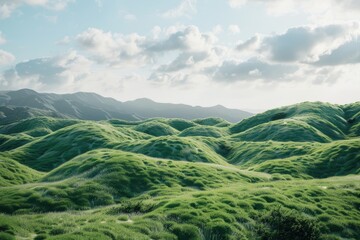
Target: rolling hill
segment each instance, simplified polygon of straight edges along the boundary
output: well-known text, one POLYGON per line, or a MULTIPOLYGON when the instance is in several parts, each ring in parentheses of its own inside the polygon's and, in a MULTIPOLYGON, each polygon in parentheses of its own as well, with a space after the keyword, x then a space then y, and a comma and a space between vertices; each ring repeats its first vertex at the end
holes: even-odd
MULTIPOLYGON (((360 239, 360 233, 360 124, 360 102, 346 105, 335 105, 317 102, 306 102, 267 111, 235 123, 213 116, 208 118, 184 119, 177 118, 131 119, 104 119, 100 121, 74 119, 56 112, 60 117, 49 117, 45 114, 33 117, 27 115, 0 126, 0 239, 202 239, 220 240, 251 239, 289 239, 284 236, 300 239, 360 239)), ((45 106, 47 110, 53 107, 53 101, 46 98, 38 98, 29 109, 45 106)), ((113 103, 111 99, 103 100, 99 97, 87 102, 94 108, 113 103)), ((90 95, 80 94, 75 97, 84 100, 90 95)), ((66 96, 74 102, 75 95, 66 96)), ((54 99, 60 96, 48 94, 54 99)), ((31 101, 27 97, 21 101, 31 101)))

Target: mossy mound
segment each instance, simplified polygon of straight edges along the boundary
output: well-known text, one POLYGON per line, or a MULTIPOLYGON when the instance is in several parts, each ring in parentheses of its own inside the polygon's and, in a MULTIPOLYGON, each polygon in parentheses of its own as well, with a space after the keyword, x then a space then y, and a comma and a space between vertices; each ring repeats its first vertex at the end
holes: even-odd
POLYGON ((179 136, 185 137, 188 136, 202 136, 209 137, 220 138, 225 136, 228 135, 226 130, 220 128, 209 126, 194 126, 196 127, 192 127, 188 128, 180 133, 179 136))
POLYGON ((159 121, 153 120, 154 121, 150 121, 143 123, 142 123, 134 127, 134 130, 144 133, 154 136, 158 137, 159 136, 164 136, 175 135, 179 132, 177 130, 166 124, 159 121))
POLYGON ((221 118, 217 118, 211 117, 213 118, 207 118, 197 119, 193 120, 193 122, 198 124, 201 125, 209 126, 213 126, 221 124, 226 124, 224 125, 230 124, 229 122, 221 118))

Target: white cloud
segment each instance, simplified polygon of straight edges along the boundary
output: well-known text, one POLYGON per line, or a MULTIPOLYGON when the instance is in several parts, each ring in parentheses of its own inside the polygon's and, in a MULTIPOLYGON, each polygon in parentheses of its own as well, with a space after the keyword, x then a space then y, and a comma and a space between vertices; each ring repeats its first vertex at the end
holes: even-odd
POLYGON ((195 51, 201 51, 207 49, 213 45, 217 40, 216 36, 212 33, 206 33, 200 32, 197 26, 190 25, 181 30, 177 30, 177 31, 170 34, 169 37, 164 40, 155 42, 148 47, 146 51, 156 52, 160 52, 176 50, 195 51))
POLYGON ((66 45, 70 43, 71 42, 71 38, 68 36, 63 37, 61 40, 60 40, 55 43, 58 45, 66 45))
POLYGON ((143 64, 149 61, 148 56, 143 54, 143 46, 147 40, 146 38, 137 34, 124 35, 120 34, 114 34, 110 32, 105 32, 102 30, 94 28, 90 28, 87 30, 79 34, 76 39, 80 46, 90 54, 92 58, 99 62, 111 65, 128 64, 143 64))
POLYGON ((217 35, 221 33, 223 31, 222 26, 218 24, 219 25, 214 26, 212 30, 213 34, 217 35))
POLYGON ((18 8, 25 5, 34 6, 41 6, 49 9, 58 11, 59 10, 63 10, 69 3, 75 1, 73 0, 0 0, 0 18, 6 18, 10 17, 13 12, 18 8))
POLYGON ((10 53, 0 49, 0 67, 1 65, 5 65, 9 64, 15 60, 15 57, 10 53))
POLYGON ((240 33, 240 29, 238 25, 232 24, 234 25, 230 25, 229 24, 228 29, 232 34, 236 34, 240 33))
POLYGON ((315 5, 313 0, 300 0, 302 1, 294 0, 255 0, 251 1, 247 0, 228 0, 230 7, 234 8, 238 8, 242 7, 246 4, 252 4, 257 3, 264 4, 266 8, 269 15, 278 16, 289 14, 301 14, 305 13, 314 23, 333 21, 360 20, 360 1, 356 0, 344 0, 340 1, 336 0, 327 0, 317 1, 315 5))
POLYGON ((314 63, 316 65, 332 65, 351 64, 360 63, 360 40, 356 38, 353 39, 344 43, 337 48, 334 49, 329 52, 319 56, 319 60, 314 63))
POLYGON ((159 26, 154 26, 151 32, 152 32, 152 36, 154 39, 158 39, 162 31, 161 27, 159 26))
POLYGON ((294 73, 299 68, 295 65, 283 64, 272 64, 268 63, 256 58, 253 58, 246 61, 240 62, 232 60, 227 60, 222 63, 223 64, 214 70, 213 77, 216 81, 226 82, 247 81, 259 79, 266 81, 289 81, 288 75, 294 73))
POLYGON ((18 63, 14 67, 7 70, 0 76, 0 88, 5 89, 32 88, 33 89, 43 91, 65 92, 72 91, 92 91, 103 90, 112 84, 115 89, 118 84, 118 79, 109 71, 103 71, 100 69, 93 71, 95 67, 91 61, 74 51, 72 51, 63 55, 50 58, 40 58, 18 63))
MULTIPOLYGON (((360 24, 356 22, 352 23, 335 24, 320 26, 301 26, 288 29, 285 33, 262 36, 257 35, 251 38, 247 41, 239 44, 236 48, 240 51, 248 50, 249 51, 266 56, 268 60, 280 62, 286 62, 313 63, 321 59, 329 58, 329 54, 333 52, 333 56, 341 51, 342 58, 346 58, 345 54, 352 55, 347 58, 356 58, 355 54, 358 52, 357 42, 357 38, 360 32, 360 24), (354 44, 349 44, 341 49, 336 51, 338 47, 352 40, 354 44)), ((341 61, 338 62, 340 65, 341 61)))
POLYGON ((182 17, 184 16, 189 17, 194 14, 196 14, 197 10, 196 6, 197 0, 182 0, 182 1, 178 6, 163 13, 161 16, 165 18, 175 18, 182 17))
POLYGON ((247 2, 247 0, 230 0, 228 1, 230 6, 230 7, 235 8, 240 7, 246 4, 247 2))

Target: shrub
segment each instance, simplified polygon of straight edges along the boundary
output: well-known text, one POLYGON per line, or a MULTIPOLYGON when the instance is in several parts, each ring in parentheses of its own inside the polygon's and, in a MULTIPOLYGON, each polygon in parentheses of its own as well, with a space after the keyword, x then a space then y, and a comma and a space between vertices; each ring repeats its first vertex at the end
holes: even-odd
POLYGON ((15 240, 15 237, 12 235, 8 233, 4 232, 0 232, 0 239, 3 240, 15 240))
POLYGON ((201 236, 198 228, 192 225, 186 224, 176 224, 172 226, 171 231, 177 236, 179 240, 197 240, 201 239, 201 236))
POLYGON ((276 208, 267 213, 257 218, 259 223, 256 228, 256 232, 260 239, 269 240, 285 240, 290 239, 297 240, 301 240, 305 239, 310 240, 316 240, 320 239, 320 232, 319 227, 317 221, 301 215, 301 213, 294 211, 284 210, 280 208, 276 208))

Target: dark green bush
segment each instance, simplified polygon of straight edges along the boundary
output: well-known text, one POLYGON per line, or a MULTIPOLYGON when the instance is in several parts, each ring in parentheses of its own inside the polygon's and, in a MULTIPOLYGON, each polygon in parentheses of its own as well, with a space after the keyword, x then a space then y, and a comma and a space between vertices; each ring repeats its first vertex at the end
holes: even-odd
POLYGON ((8 233, 4 232, 0 232, 0 239, 3 240, 15 240, 15 237, 12 235, 8 233))
POLYGON ((186 224, 174 224, 170 230, 177 236, 179 240, 197 240, 201 239, 201 237, 200 232, 198 228, 192 225, 186 224))
POLYGON ((308 217, 302 216, 300 212, 285 210, 280 208, 276 208, 263 215, 258 217, 258 224, 256 227, 256 231, 260 239, 267 240, 286 240, 290 239, 295 240, 316 240, 320 239, 320 232, 318 222, 308 217))

